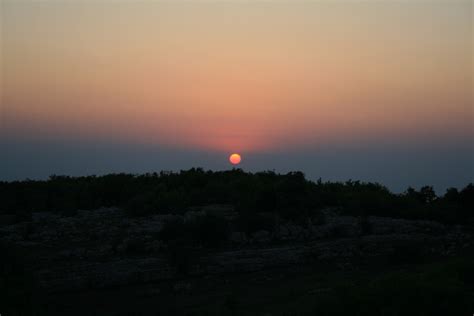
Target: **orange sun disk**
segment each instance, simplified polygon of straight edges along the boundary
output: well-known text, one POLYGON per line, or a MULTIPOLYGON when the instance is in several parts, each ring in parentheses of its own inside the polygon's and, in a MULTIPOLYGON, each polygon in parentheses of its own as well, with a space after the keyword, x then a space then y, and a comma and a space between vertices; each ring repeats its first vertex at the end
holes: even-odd
POLYGON ((230 154, 229 161, 232 163, 230 164, 236 165, 240 163, 241 161, 241 156, 239 154, 235 153, 231 155, 230 154))

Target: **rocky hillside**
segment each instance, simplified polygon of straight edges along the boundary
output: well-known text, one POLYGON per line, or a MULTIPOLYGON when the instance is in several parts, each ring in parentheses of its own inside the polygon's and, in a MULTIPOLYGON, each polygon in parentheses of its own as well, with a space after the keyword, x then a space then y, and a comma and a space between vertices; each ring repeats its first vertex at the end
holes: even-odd
POLYGON ((181 215, 168 214, 138 217, 131 217, 124 211, 118 208, 104 208, 88 211, 78 211, 67 216, 45 212, 32 213, 31 219, 14 223, 4 223, 0 228, 0 242, 7 247, 21 250, 26 269, 33 275, 39 287, 48 292, 79 290, 155 282, 195 276, 213 275, 257 271, 279 267, 304 265, 314 262, 326 262, 335 264, 339 269, 351 269, 355 262, 374 260, 396 262, 414 261, 426 258, 451 256, 472 246, 473 239, 469 229, 461 225, 446 225, 431 221, 396 219, 384 217, 363 217, 343 216, 333 209, 325 209, 316 217, 308 217, 297 222, 287 221, 263 214, 262 218, 269 218, 268 225, 260 225, 259 229, 241 230, 231 206, 221 205, 210 205, 205 207, 195 208, 181 215), (192 230, 188 238, 181 237, 182 228, 192 230), (221 238, 217 242, 208 244, 209 238, 221 238), (193 230, 196 225, 205 225, 202 230, 193 230), (220 225, 227 228, 223 231, 219 230, 220 225), (216 224, 218 229, 215 235, 216 224))

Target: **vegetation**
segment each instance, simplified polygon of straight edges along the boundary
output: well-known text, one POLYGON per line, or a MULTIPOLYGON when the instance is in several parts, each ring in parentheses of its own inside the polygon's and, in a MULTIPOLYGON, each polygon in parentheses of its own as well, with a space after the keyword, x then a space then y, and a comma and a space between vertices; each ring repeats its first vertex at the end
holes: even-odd
POLYGON ((243 218, 253 219, 244 221, 251 231, 252 221, 266 221, 261 217, 256 218, 254 214, 269 213, 276 214, 284 219, 295 219, 313 214, 320 209, 331 207, 339 209, 342 213, 364 217, 370 215, 415 219, 431 219, 449 223, 465 223, 474 219, 474 185, 470 184, 460 191, 451 187, 443 196, 437 196, 431 186, 425 186, 418 191, 410 187, 402 194, 393 194, 385 187, 377 183, 366 183, 357 181, 337 182, 308 181, 300 171, 280 174, 270 171, 250 173, 238 169, 216 172, 193 168, 179 173, 163 172, 140 175, 124 174, 113 174, 102 176, 72 177, 66 176, 51 176, 47 181, 35 181, 31 180, 8 182, 0 182, 0 214, 15 214, 20 218, 24 218, 36 211, 47 211, 60 212, 66 215, 78 209, 91 209, 114 206, 125 208, 132 216, 170 213, 181 214, 191 207, 213 204, 232 204, 243 218))
MULTIPOLYGON (((163 254, 176 269, 175 279, 102 289, 97 304, 93 287, 81 292, 43 294, 32 264, 37 259, 34 251, 60 251, 52 245, 40 250, 36 245, 24 248, 12 243, 0 244, 0 306, 7 315, 48 315, 74 311, 79 315, 90 313, 90 306, 108 305, 102 301, 109 300, 111 315, 145 315, 152 314, 175 315, 413 315, 470 315, 474 307, 474 282, 472 244, 456 257, 436 257, 429 241, 408 239, 384 244, 383 256, 363 257, 357 254, 349 259, 342 257, 329 262, 312 260, 304 265, 275 268, 249 273, 231 273, 199 277, 193 274, 199 266, 203 255, 233 244, 231 232, 244 232, 251 236, 270 232, 283 222, 322 224, 325 219, 323 209, 331 208, 343 214, 357 216, 361 235, 371 235, 375 229, 368 216, 434 220, 445 223, 474 223, 474 185, 470 184, 461 190, 451 188, 439 197, 429 185, 417 190, 409 187, 403 194, 394 194, 380 184, 355 181, 339 182, 308 181, 300 171, 281 175, 271 171, 250 173, 237 169, 217 172, 192 169, 178 173, 166 172, 141 175, 122 174, 82 177, 54 176, 45 181, 0 182, 0 218, 20 221, 30 218, 32 213, 46 211, 72 216, 79 209, 93 210, 103 207, 120 207, 134 217, 163 214, 175 214, 184 216, 164 216, 163 227, 151 236, 162 243, 163 254), (144 293, 156 293, 147 298, 140 297, 144 293)), ((140 238, 126 241, 126 252, 120 252, 119 257, 146 256, 150 251, 140 238)), ((32 221, 16 225, 17 233, 26 241, 34 230, 32 221)), ((151 218, 129 219, 125 222, 147 221, 151 218)), ((82 260, 75 257, 65 257, 73 263, 82 260)), ((334 236, 343 236, 343 232, 335 232, 334 236)), ((126 240, 125 236, 117 236, 117 240, 126 240)), ((53 267, 61 262, 51 261, 53 267)), ((95 237, 94 242, 100 244, 100 239, 95 237)), ((67 244, 72 249, 78 245, 67 244)))

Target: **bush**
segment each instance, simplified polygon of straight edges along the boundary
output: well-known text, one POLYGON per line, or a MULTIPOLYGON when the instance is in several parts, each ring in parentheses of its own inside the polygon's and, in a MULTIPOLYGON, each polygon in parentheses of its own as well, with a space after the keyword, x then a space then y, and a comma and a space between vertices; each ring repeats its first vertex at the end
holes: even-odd
POLYGON ((168 242, 168 249, 167 254, 171 265, 175 267, 178 274, 182 274, 186 275, 190 273, 193 265, 197 263, 199 258, 199 252, 195 248, 191 246, 187 240, 179 239, 168 242))
POLYGON ((192 234, 193 239, 203 246, 215 248, 221 246, 227 242, 230 234, 229 223, 223 218, 217 216, 209 215, 199 216, 195 220, 188 224, 192 234))
POLYGON ((363 216, 358 219, 358 223, 360 230, 362 236, 367 235, 369 235, 373 233, 373 227, 372 225, 366 216, 363 216))
POLYGON ((192 220, 186 221, 179 219, 167 222, 163 227, 159 235, 159 238, 167 242, 181 240, 192 246, 202 246, 214 248, 218 247, 226 243, 230 234, 230 230, 229 223, 223 218, 212 215, 205 215, 203 216, 199 216, 192 220))
POLYGON ((430 246, 429 244, 423 242, 405 241, 399 241, 393 245, 392 249, 388 255, 388 263, 397 265, 400 264, 404 264, 423 263, 429 258, 429 254, 428 250, 430 246))
POLYGON ((162 240, 166 242, 168 242, 174 240, 181 239, 190 240, 191 238, 184 222, 182 219, 174 219, 176 220, 167 221, 163 226, 162 230, 159 232, 158 237, 162 240))
POLYGON ((267 214, 253 213, 249 212, 245 212, 238 217, 236 221, 237 229, 245 232, 249 235, 256 232, 261 230, 265 230, 270 232, 274 231, 275 227, 275 221, 274 217, 270 216, 267 214))

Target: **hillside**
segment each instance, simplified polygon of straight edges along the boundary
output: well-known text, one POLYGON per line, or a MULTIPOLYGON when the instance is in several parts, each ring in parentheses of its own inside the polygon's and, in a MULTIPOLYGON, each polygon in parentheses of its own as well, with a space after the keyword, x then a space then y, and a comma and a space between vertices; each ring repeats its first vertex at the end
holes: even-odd
POLYGON ((1 211, 0 220, 0 240, 2 249, 1 306, 11 314, 84 314, 92 310, 109 315, 174 315, 269 314, 274 315, 305 314, 342 315, 349 311, 357 315, 447 314, 454 311, 460 314, 472 311, 474 299, 472 266, 474 262, 473 215, 473 184, 461 190, 451 189, 439 198, 429 186, 418 191, 410 188, 403 194, 394 194, 380 184, 349 181, 345 183, 310 182, 299 171, 282 175, 271 172, 249 173, 238 170, 215 172, 192 169, 178 173, 135 175, 124 174, 79 178, 55 176, 46 181, 0 182, 1 211))

